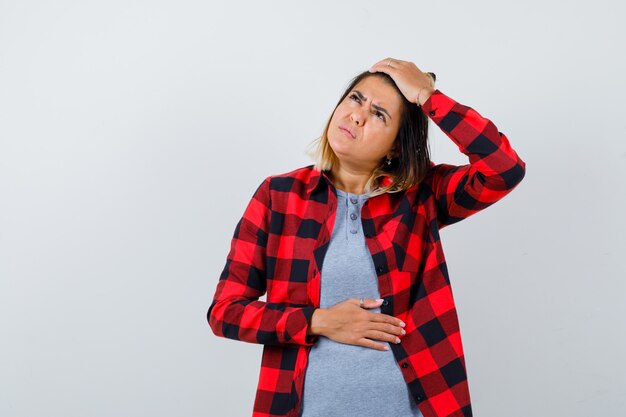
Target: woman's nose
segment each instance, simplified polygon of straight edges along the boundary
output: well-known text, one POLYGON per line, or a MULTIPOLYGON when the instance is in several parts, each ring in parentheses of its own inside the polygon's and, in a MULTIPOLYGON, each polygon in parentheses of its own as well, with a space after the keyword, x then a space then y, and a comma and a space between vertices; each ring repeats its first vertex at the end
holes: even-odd
POLYGON ((357 111, 353 111, 350 117, 353 122, 360 126, 362 126, 363 120, 364 122, 364 117, 357 111))

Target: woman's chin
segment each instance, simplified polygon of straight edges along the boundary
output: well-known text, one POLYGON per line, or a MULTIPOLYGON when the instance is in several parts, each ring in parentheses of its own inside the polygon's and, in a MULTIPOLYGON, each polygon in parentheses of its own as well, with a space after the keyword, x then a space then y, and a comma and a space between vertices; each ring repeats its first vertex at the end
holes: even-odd
POLYGON ((328 141, 331 148, 337 153, 343 153, 350 152, 351 149, 354 149, 355 140, 342 136, 332 137, 328 136, 328 141))
POLYGON ((347 157, 352 154, 351 153, 349 149, 345 146, 333 144, 331 144, 331 148, 337 157, 341 158, 346 157, 347 157))

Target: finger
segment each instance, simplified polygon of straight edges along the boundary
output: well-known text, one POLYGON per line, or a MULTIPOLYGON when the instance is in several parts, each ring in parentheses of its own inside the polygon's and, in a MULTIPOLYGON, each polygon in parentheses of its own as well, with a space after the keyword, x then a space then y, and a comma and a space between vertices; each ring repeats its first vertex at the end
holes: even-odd
POLYGON ((379 307, 383 301, 383 299, 378 299, 364 298, 363 308, 367 309, 379 307))
POLYGON ((394 59, 390 57, 386 57, 386 58, 380 60, 376 62, 373 66, 384 64, 385 65, 389 65, 387 64, 391 61, 394 61, 394 59))
POLYGON ((370 320, 373 322, 388 323, 396 326, 405 327, 405 323, 399 319, 395 318, 395 317, 380 313, 377 313, 371 312, 370 320))
POLYGON ((386 343, 376 342, 372 340, 366 338, 362 338, 357 341, 357 345, 370 348, 377 350, 384 351, 389 350, 389 345, 386 343))
POLYGON ((406 334, 405 330, 402 327, 387 323, 372 322, 370 325, 371 329, 399 336, 406 334))
POLYGON ((363 298, 351 298, 347 300, 347 301, 359 307, 360 308, 367 308, 369 307, 365 307, 366 302, 365 300, 367 299, 363 298))
POLYGON ((395 68, 405 65, 408 62, 395 58, 390 57, 378 62, 390 67, 395 68))
POLYGON ((366 332, 365 332, 364 336, 370 339, 383 341, 391 343, 400 343, 400 338, 394 335, 388 333, 375 330, 370 330, 366 332))
POLYGON ((371 72, 377 72, 377 71, 389 73, 398 68, 403 64, 403 61, 391 58, 387 58, 379 61, 373 65, 370 69, 371 72))

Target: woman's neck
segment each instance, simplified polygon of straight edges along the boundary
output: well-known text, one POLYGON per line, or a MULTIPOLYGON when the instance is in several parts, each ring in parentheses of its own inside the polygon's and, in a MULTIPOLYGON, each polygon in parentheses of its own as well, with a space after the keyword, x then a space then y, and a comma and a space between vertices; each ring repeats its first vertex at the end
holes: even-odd
POLYGON ((338 165, 333 166, 329 175, 335 187, 343 191, 354 194, 365 194, 365 187, 371 175, 371 171, 346 168, 338 165))

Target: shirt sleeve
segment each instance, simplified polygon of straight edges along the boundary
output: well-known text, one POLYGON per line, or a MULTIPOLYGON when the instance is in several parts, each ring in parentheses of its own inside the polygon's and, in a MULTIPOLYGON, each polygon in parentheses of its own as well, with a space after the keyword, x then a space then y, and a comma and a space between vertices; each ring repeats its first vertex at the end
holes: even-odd
POLYGON ((506 135, 498 130, 494 123, 482 116, 474 109, 457 102, 437 89, 422 105, 422 109, 458 147, 460 151, 469 156, 469 164, 462 165, 438 164, 431 163, 431 169, 425 180, 431 187, 435 195, 438 212, 437 216, 440 229, 464 219, 498 201, 514 189, 521 181, 525 175, 525 163, 512 148, 506 135))
POLYGON ((306 335, 315 308, 311 306, 298 306, 260 301, 259 297, 266 293, 266 251, 271 213, 270 188, 270 177, 267 177, 257 189, 236 226, 225 265, 218 281, 214 297, 207 313, 207 320, 214 334, 218 336, 253 343, 277 345, 312 345, 317 337, 306 335))

